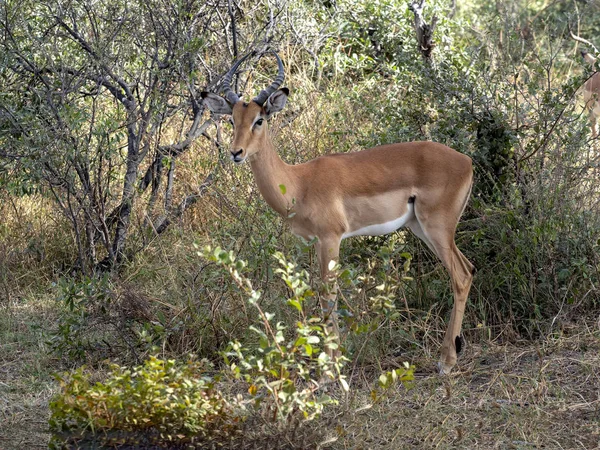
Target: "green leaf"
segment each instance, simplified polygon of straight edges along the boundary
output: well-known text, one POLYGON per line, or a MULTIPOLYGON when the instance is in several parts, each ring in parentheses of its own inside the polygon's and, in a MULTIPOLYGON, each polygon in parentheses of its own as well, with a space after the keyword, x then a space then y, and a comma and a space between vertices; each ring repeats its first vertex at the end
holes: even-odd
POLYGON ((302 307, 301 303, 297 300, 293 299, 289 299, 291 300, 288 300, 287 304, 294 307, 300 312, 302 312, 302 307))
POLYGON ((282 195, 285 195, 287 191, 286 186, 284 184, 280 184, 279 186, 280 192, 281 190, 282 195))
POLYGON ((307 343, 307 338, 303 336, 301 336, 294 342, 294 346, 297 347, 301 346, 307 343))

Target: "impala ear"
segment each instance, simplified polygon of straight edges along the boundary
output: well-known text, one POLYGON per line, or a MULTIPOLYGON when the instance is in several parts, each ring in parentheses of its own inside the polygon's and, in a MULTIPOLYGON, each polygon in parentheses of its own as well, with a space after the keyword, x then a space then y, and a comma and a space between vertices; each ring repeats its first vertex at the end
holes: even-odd
POLYGON ((289 93, 289 89, 284 87, 274 92, 267 100, 264 106, 265 111, 267 119, 271 117, 274 114, 280 111, 285 107, 289 93))
POLYGON ((201 92, 201 96, 203 100, 204 105, 208 107, 208 109, 214 113, 219 114, 232 114, 232 106, 222 97, 213 93, 207 92, 201 92))

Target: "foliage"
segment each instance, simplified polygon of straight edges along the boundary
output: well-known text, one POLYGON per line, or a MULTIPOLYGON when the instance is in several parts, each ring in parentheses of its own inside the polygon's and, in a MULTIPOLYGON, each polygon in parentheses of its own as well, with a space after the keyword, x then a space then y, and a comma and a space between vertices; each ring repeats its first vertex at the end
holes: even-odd
MULTIPOLYGON (((50 318, 38 321, 53 370, 109 358, 123 365, 137 365, 158 348, 164 361, 193 353, 220 365, 224 354, 228 361, 220 387, 240 395, 222 400, 256 414, 256 423, 277 428, 288 419, 293 425, 326 412, 330 400, 314 384, 331 377, 352 387, 350 398, 366 379, 374 402, 385 398, 383 387, 409 373, 397 360, 424 366, 435 360, 453 298, 445 269, 420 240, 405 231, 385 237, 345 239, 341 251, 339 304, 343 338, 337 344, 322 326, 314 290, 319 271, 310 247, 302 246, 261 198, 248 167, 227 164, 227 149, 231 128, 227 118, 208 117, 196 94, 203 89, 215 91, 232 61, 247 50, 277 49, 282 57, 291 94, 288 108, 270 122, 276 147, 287 163, 300 163, 327 153, 352 151, 384 143, 418 140, 438 140, 473 158, 475 169, 473 194, 456 233, 457 245, 477 268, 465 315, 464 329, 466 341, 505 340, 560 335, 572 325, 598 313, 600 302, 599 140, 592 140, 578 90, 592 70, 581 62, 579 50, 591 48, 570 38, 571 31, 593 42, 600 33, 600 7, 597 2, 465 1, 426 1, 425 18, 439 17, 431 65, 424 65, 416 46, 412 16, 405 3, 388 0, 269 2, 128 2, 23 1, 0 2, 0 82, 0 281, 0 304, 4 321, 20 333, 29 323, 19 320, 27 309, 39 305, 50 318), (228 249, 204 258, 189 250, 192 243, 228 249), (320 356, 336 345, 352 363, 320 356), (214 264, 232 273, 233 285, 214 264)), ((233 79, 246 99, 270 82, 274 62, 256 56, 233 79)))
POLYGON ((307 316, 305 302, 315 295, 305 280, 307 276, 306 271, 297 272, 295 264, 288 262, 281 253, 276 253, 275 257, 281 267, 276 270, 292 293, 286 303, 297 310, 298 316, 293 332, 289 334, 288 327, 282 323, 273 323, 274 314, 264 311, 260 304, 261 294, 253 289, 251 281, 240 273, 247 266, 244 262, 235 258, 232 252, 208 247, 201 253, 207 258, 224 266, 229 272, 237 286, 248 296, 250 304, 255 307, 260 317, 260 327, 251 326, 259 341, 257 346, 250 348, 237 341, 232 342, 226 354, 226 361, 236 378, 241 378, 249 385, 248 390, 257 406, 262 404, 273 413, 265 415, 283 423, 299 420, 295 413, 300 412, 304 419, 313 419, 321 413, 325 405, 337 402, 325 394, 317 380, 327 382, 338 381, 346 392, 350 389, 342 370, 346 359, 342 356, 331 356, 331 351, 338 349, 337 338, 329 333, 322 318, 307 316))
POLYGON ((111 302, 111 293, 108 279, 106 276, 100 279, 92 278, 86 278, 78 282, 72 279, 63 279, 57 287, 59 292, 57 302, 59 309, 62 313, 59 317, 57 329, 51 332, 48 343, 52 351, 70 359, 83 359, 86 349, 90 348, 92 337, 90 331, 90 315, 94 314, 96 308, 99 314, 106 315, 111 302))
MULTIPOLYGON (((498 304, 492 309, 486 301, 480 310, 482 323, 495 323, 508 318, 516 330, 531 337, 545 333, 549 324, 545 319, 551 314, 556 315, 571 308, 575 311, 583 305, 590 309, 598 307, 598 299, 594 286, 598 271, 598 251, 600 244, 596 231, 597 221, 579 203, 568 198, 546 198, 547 203, 544 209, 537 203, 539 199, 534 197, 527 216, 519 212, 518 206, 499 208, 486 205, 482 212, 483 226, 473 231, 472 250, 476 251, 472 257, 476 265, 481 267, 485 280, 476 284, 475 305, 487 298, 498 298, 498 304), (549 208, 556 208, 561 214, 545 214, 549 208), (485 265, 495 268, 490 270, 485 265)), ((563 189, 557 188, 555 195, 560 195, 563 189)), ((515 197, 515 204, 518 205, 519 199, 515 197)))
MULTIPOLYGON (((384 389, 388 389, 396 383, 401 382, 408 387, 412 386, 411 382, 414 380, 414 366, 410 366, 408 363, 404 363, 404 367, 392 370, 385 373, 381 374, 378 380, 378 386, 384 389)), ((375 401, 376 398, 376 392, 375 390, 370 394, 375 401)))
MULTIPOLYGON (((290 109, 274 122, 275 134, 285 160, 297 163, 330 151, 347 151, 384 143, 422 139, 439 141, 471 156, 475 164, 474 198, 459 232, 460 247, 480 269, 474 288, 477 316, 467 320, 496 324, 500 317, 535 319, 526 303, 535 303, 546 318, 562 310, 561 288, 567 287, 566 299, 587 292, 588 283, 569 278, 564 287, 552 268, 546 277, 553 289, 525 289, 526 284, 539 278, 533 266, 569 268, 574 260, 594 281, 597 258, 569 258, 564 252, 544 251, 528 263, 505 253, 517 247, 524 255, 537 252, 533 239, 570 241, 572 236, 585 236, 583 254, 593 255, 596 240, 594 170, 597 158, 575 93, 587 75, 578 65, 577 45, 568 36, 575 22, 588 38, 599 28, 595 5, 541 5, 522 2, 466 3, 450 11, 446 2, 428 1, 425 15, 439 17, 432 66, 423 64, 415 44, 411 13, 406 4, 384 0, 375 2, 300 2, 288 5, 258 4, 255 8, 243 3, 223 23, 212 14, 219 5, 177 4, 167 11, 164 3, 111 4, 109 15, 122 21, 105 20, 101 4, 85 7, 78 4, 4 4, 1 76, 7 83, 0 110, 0 139, 3 144, 2 185, 9 196, 42 195, 54 201, 55 211, 69 221, 72 233, 62 233, 72 243, 64 247, 55 266, 89 275, 120 259, 131 265, 123 270, 135 273, 136 254, 164 251, 164 245, 176 247, 188 227, 211 238, 209 243, 238 250, 254 269, 251 281, 264 291, 273 275, 271 255, 275 250, 294 251, 293 238, 284 233, 279 219, 261 202, 248 170, 227 167, 213 147, 225 148, 229 129, 206 119, 194 93, 203 85, 217 89, 219 76, 234 57, 232 33, 236 25, 238 52, 266 39, 281 48, 292 93, 290 109), (519 262, 520 283, 513 281, 512 272, 485 274, 496 254, 519 262), (138 108, 130 110, 117 95, 120 80, 134 88, 138 108), (543 230, 543 234, 510 234, 498 242, 498 232, 514 226, 508 218, 517 217, 519 230, 543 230), (161 244, 156 240, 177 218, 182 226, 161 244), (273 17, 263 31, 252 31, 266 16, 273 17), (203 204, 184 220, 187 208, 199 200, 203 204), (495 275, 511 284, 502 294, 495 275), (205 199, 207 174, 214 183, 205 199), (230 55, 214 50, 229 43, 230 55), (578 199, 565 206, 555 199, 578 199), (197 133, 184 125, 191 117, 197 133)), ((235 323, 221 327, 215 323, 230 319, 215 308, 209 313, 178 315, 178 324, 156 317, 173 349, 191 341, 220 350, 231 337, 226 332, 249 321, 234 310, 235 323), (214 336, 198 335, 177 339, 181 329, 213 330, 214 336)), ((408 299, 420 306, 448 299, 437 270, 425 289, 408 299)), ((267 64, 262 60, 239 78, 248 93, 267 78, 267 64)), ((412 254, 420 269, 431 274, 432 260, 422 251, 412 254)), ((175 301, 197 308, 200 298, 193 291, 175 301)), ((190 280, 181 276, 164 295, 177 295, 190 280)), ((207 284, 229 299, 225 287, 213 278, 207 284)), ((357 261, 356 274, 368 270, 368 264, 357 261)), ((354 245, 364 256, 368 245, 354 245)), ((182 256, 168 264, 184 265, 182 256)), ((144 280, 153 284, 157 278, 149 274, 144 280)), ((597 301, 594 289, 585 299, 597 301)))
POLYGON ((67 364, 79 364, 83 361, 94 364, 109 357, 125 361, 133 359, 139 361, 166 338, 167 332, 161 320, 165 316, 159 311, 155 311, 156 319, 150 320, 148 300, 138 292, 115 281, 108 273, 87 277, 62 278, 55 287, 54 309, 57 315, 55 327, 44 330, 50 352, 59 357, 67 364))
POLYGON ((406 251, 410 244, 402 233, 391 236, 352 240, 348 249, 347 267, 338 273, 343 301, 340 305, 339 313, 348 330, 344 343, 348 355, 357 363, 378 363, 379 355, 385 352, 396 352, 409 349, 418 341, 422 339, 419 332, 420 312, 416 312, 414 307, 418 305, 418 290, 411 271, 412 256, 406 251), (364 259, 357 255, 365 255, 364 259))
POLYGON ((105 382, 91 383, 90 376, 80 369, 67 377, 58 377, 61 387, 61 394, 50 403, 51 417, 50 426, 55 435, 53 448, 60 448, 64 441, 60 436, 65 436, 71 444, 83 438, 86 432, 93 432, 103 445, 116 445, 143 439, 145 445, 163 445, 170 442, 191 443, 216 439, 226 439, 234 435, 239 427, 240 418, 235 414, 233 406, 215 389, 214 382, 207 373, 211 368, 207 362, 190 360, 185 363, 178 363, 173 360, 166 361, 151 357, 143 365, 129 369, 113 365, 105 382))
MULTIPOLYGON (((283 430, 288 430, 320 416, 327 405, 338 404, 337 400, 324 393, 323 383, 339 382, 344 392, 349 392, 350 387, 343 372, 346 358, 342 356, 331 356, 328 352, 339 349, 337 338, 329 333, 322 319, 306 315, 306 304, 315 294, 306 282, 307 271, 296 271, 296 265, 287 261, 281 253, 275 255, 280 267, 277 271, 291 293, 285 304, 296 311, 298 318, 292 331, 282 323, 273 323, 274 314, 264 311, 260 304, 261 294, 253 289, 250 280, 242 275, 247 263, 236 259, 231 251, 207 247, 198 254, 226 269, 235 283, 259 314, 259 325, 249 327, 258 339, 255 344, 232 341, 224 355, 226 366, 217 377, 209 375, 211 368, 208 362, 191 360, 183 364, 151 357, 142 365, 129 369, 113 365, 104 382, 91 383, 90 378, 81 368, 67 377, 58 377, 62 390, 51 403, 50 425, 55 435, 54 445, 79 439, 100 439, 104 445, 131 442, 144 434, 151 444, 221 441, 233 439, 242 422, 255 415, 283 430), (229 376, 245 382, 247 394, 235 396, 229 399, 218 391, 214 380, 229 376)), ((380 376, 379 385, 385 391, 398 381, 406 384, 413 379, 414 366, 406 364, 404 368, 390 371, 380 376)), ((74 309, 83 296, 69 290, 68 302, 74 309)), ((374 390, 372 396, 377 399, 378 391, 374 390)))
MULTIPOLYGON (((588 139, 589 128, 575 94, 585 79, 576 68, 579 55, 570 48, 568 28, 576 15, 582 29, 593 30, 599 23, 589 15, 598 7, 588 6, 573 10, 557 5, 541 9, 518 2, 485 3, 459 9, 451 19, 433 1, 431 7, 442 20, 448 37, 439 37, 431 68, 421 63, 414 48, 405 48, 411 27, 405 21, 395 25, 378 4, 357 4, 349 14, 355 27, 345 42, 349 47, 335 46, 333 59, 352 57, 354 49, 361 57, 340 71, 352 76, 358 68, 362 77, 354 78, 350 89, 336 91, 353 107, 339 112, 336 118, 346 140, 354 139, 363 147, 392 142, 428 139, 444 143, 472 157, 475 167, 474 194, 458 232, 458 245, 478 269, 470 298, 475 308, 468 308, 465 329, 471 324, 504 325, 508 316, 515 331, 531 335, 546 331, 547 318, 571 313, 576 307, 595 308, 599 299, 596 285, 599 262, 597 256, 599 218, 593 168, 598 162, 597 144, 588 139), (379 58, 374 71, 357 62, 374 56, 368 36, 371 22, 376 36, 393 29, 396 42, 385 51, 395 51, 393 58, 379 58), (583 295, 584 303, 575 300, 583 295)), ((439 264, 422 251, 411 251, 418 269, 416 284, 426 287, 407 300, 417 308, 440 303, 447 308, 452 304, 444 273, 436 269, 439 264), (425 282, 421 274, 430 274, 425 282)), ((367 261, 357 261, 356 274, 369 270, 367 245, 351 243, 342 261, 357 251, 367 261)))

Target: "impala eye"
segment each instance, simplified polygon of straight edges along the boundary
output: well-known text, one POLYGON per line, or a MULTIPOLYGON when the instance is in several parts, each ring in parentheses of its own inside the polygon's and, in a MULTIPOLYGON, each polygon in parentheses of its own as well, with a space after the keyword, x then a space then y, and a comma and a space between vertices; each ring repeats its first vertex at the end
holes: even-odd
POLYGON ((263 123, 264 119, 262 118, 258 119, 255 123, 255 126, 261 126, 263 123))

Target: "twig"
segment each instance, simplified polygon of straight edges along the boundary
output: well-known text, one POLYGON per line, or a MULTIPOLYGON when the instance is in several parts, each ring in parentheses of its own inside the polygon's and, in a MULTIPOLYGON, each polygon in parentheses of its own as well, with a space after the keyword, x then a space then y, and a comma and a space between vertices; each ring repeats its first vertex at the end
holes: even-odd
POLYGON ((163 233, 172 222, 175 219, 181 217, 186 210, 204 196, 206 191, 213 181, 213 174, 211 173, 206 177, 205 181, 201 184, 196 193, 189 194, 184 198, 175 212, 162 217, 155 226, 155 230, 157 234, 163 233))

